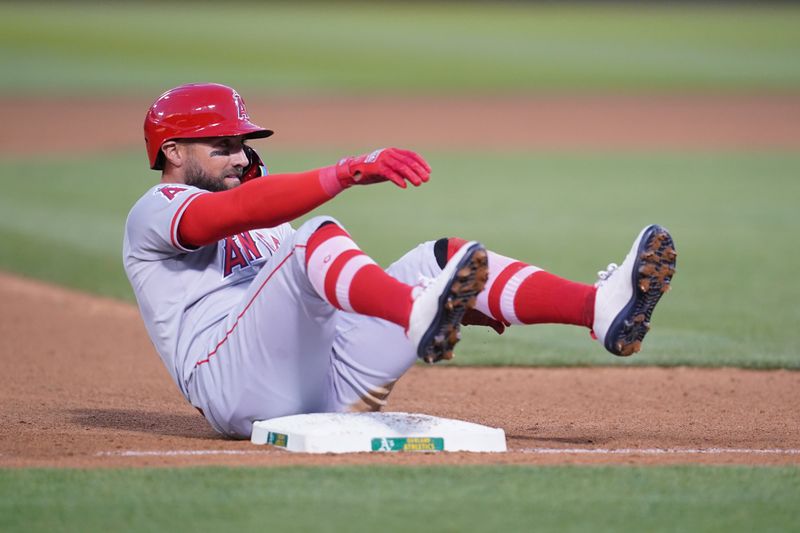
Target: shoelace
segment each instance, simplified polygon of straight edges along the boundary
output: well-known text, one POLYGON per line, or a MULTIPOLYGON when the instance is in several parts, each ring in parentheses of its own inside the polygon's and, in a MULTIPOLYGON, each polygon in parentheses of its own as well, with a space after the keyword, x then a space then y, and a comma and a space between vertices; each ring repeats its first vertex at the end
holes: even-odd
POLYGON ((608 280, 619 267, 616 263, 609 263, 605 270, 598 271, 597 275, 598 279, 596 283, 595 282, 595 287, 600 287, 604 282, 608 280))
POLYGON ((412 299, 417 297, 435 280, 433 278, 420 274, 417 279, 416 283, 412 284, 412 299))
POLYGON ((434 280, 434 278, 430 277, 420 274, 417 279, 415 286, 416 286, 423 288, 427 288, 434 280))
MULTIPOLYGON (((595 283, 594 286, 598 288, 604 284, 614 273, 619 267, 616 263, 609 263, 605 270, 598 271, 597 274, 598 279, 595 283)), ((597 340, 597 336, 593 330, 591 330, 590 335, 592 339, 597 340)))

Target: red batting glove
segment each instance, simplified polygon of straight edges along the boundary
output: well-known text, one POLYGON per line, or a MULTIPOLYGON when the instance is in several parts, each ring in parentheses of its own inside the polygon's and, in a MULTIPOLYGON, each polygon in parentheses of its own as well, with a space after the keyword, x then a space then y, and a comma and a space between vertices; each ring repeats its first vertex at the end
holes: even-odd
POLYGON ((399 187, 406 188, 406 180, 416 187, 428 181, 431 169, 424 159, 414 152, 395 148, 378 149, 370 153, 356 157, 349 157, 341 159, 336 166, 336 177, 343 189, 355 185, 364 185, 388 181, 392 182, 399 187))

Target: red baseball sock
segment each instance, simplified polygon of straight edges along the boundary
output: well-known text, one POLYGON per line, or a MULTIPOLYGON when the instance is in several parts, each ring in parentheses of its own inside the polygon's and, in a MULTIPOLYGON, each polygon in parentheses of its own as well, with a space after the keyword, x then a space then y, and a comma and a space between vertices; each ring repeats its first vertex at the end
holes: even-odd
MULTIPOLYGON (((478 297, 476 308, 485 314, 506 324, 526 324, 549 323, 567 324, 592 327, 594 316, 594 302, 596 291, 594 286, 570 281, 547 272, 537 267, 489 251, 489 279, 483 291, 478 297)), ((454 238, 448 240, 448 260, 464 244, 465 240, 454 238)))
POLYGON ((309 280, 319 295, 338 309, 381 318, 407 328, 412 302, 412 287, 397 280, 389 275, 369 257, 361 251, 349 235, 339 226, 329 222, 316 230, 308 240, 306 250, 306 267, 309 280))
POLYGON ((595 286, 573 282, 544 271, 539 271, 530 275, 522 282, 517 290, 514 300, 514 307, 517 318, 522 324, 552 323, 578 325, 591 328, 594 320, 594 305, 596 290, 595 286))

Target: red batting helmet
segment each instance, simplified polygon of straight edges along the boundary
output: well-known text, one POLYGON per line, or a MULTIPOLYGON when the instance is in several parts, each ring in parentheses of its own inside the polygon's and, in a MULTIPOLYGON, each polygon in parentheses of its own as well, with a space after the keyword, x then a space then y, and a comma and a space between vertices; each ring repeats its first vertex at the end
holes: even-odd
POLYGON ((273 131, 265 129, 251 122, 247 113, 243 99, 235 90, 224 85, 212 83, 199 83, 179 86, 166 92, 159 97, 148 110, 144 123, 145 142, 151 168, 157 170, 163 170, 164 158, 161 147, 165 141, 177 139, 234 136, 243 136, 247 138, 263 138, 272 135, 273 131))

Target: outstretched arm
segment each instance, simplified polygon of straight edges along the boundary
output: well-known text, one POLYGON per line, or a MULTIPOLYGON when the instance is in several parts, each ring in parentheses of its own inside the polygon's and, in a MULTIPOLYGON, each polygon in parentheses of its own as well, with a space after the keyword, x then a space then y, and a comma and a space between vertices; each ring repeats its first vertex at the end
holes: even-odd
POLYGON ((387 148, 357 157, 344 158, 333 166, 301 173, 273 175, 257 179, 246 176, 242 185, 228 191, 200 195, 188 206, 180 221, 178 235, 182 245, 189 247, 197 247, 209 244, 231 235, 258 228, 273 227, 303 215, 329 200, 348 187, 390 181, 404 189, 407 181, 416 187, 429 180, 430 168, 421 156, 411 151, 387 148))

